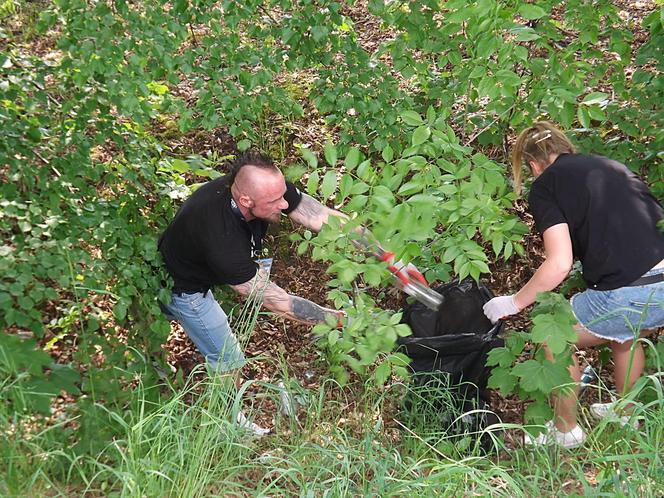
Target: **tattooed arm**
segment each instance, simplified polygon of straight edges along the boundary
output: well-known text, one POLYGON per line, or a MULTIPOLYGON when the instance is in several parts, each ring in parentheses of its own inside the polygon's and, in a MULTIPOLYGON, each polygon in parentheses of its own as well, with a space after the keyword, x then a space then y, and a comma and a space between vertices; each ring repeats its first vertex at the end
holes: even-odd
POLYGON ((347 219, 346 215, 336 210, 329 208, 307 194, 302 193, 301 200, 296 209, 291 212, 288 216, 297 223, 305 227, 318 232, 331 216, 338 216, 342 218, 347 219))
MULTIPOLYGON (((350 218, 342 212, 329 208, 310 196, 303 193, 301 200, 297 208, 288 215, 292 220, 314 231, 319 231, 331 216, 337 216, 345 220, 350 218)), ((354 229, 354 234, 350 242, 358 249, 364 252, 375 255, 382 254, 383 250, 381 245, 376 239, 369 229, 359 226, 354 229)), ((394 262, 394 258, 390 258, 389 263, 394 265, 400 270, 407 266, 401 261, 394 262)), ((395 283, 398 288, 402 288, 402 284, 400 280, 396 278, 395 283)), ((417 267, 409 262, 408 267, 417 271, 417 267)))
MULTIPOLYGON (((350 219, 347 215, 337 210, 329 208, 310 196, 303 193, 300 203, 297 208, 288 215, 293 221, 317 232, 321 230, 322 226, 327 222, 330 216, 336 216, 346 220, 350 219)), ((369 230, 362 226, 358 226, 354 232, 360 236, 351 241, 358 249, 365 250, 369 250, 372 245, 377 245, 377 242, 369 230)))
POLYGON ((254 278, 245 283, 232 286, 234 290, 244 297, 249 298, 253 297, 262 301, 263 305, 271 311, 281 316, 301 322, 311 324, 323 322, 326 316, 330 315, 336 320, 341 312, 320 306, 306 299, 290 294, 270 280, 268 275, 264 270, 259 270, 254 278))

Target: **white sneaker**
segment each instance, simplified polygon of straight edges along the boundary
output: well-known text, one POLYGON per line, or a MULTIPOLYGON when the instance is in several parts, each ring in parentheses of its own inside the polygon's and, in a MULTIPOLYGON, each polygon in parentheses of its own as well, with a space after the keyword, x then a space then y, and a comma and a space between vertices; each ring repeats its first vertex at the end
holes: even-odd
POLYGON ((620 416, 616 413, 615 408, 616 403, 612 402, 610 403, 595 403, 590 406, 590 411, 593 416, 598 419, 605 419, 610 422, 617 422, 623 426, 631 425, 633 428, 638 429, 640 423, 635 419, 630 422, 630 416, 626 415, 620 416))
POLYGON ((545 424, 545 431, 534 438, 526 433, 524 437, 525 444, 536 446, 541 446, 553 444, 557 444, 567 449, 578 447, 584 442, 586 437, 582 428, 578 424, 570 432, 561 432, 555 427, 553 421, 550 421, 545 424))
POLYGON ((242 411, 239 411, 236 420, 238 426, 259 437, 261 437, 270 433, 270 429, 263 428, 259 426, 253 422, 249 421, 242 411))

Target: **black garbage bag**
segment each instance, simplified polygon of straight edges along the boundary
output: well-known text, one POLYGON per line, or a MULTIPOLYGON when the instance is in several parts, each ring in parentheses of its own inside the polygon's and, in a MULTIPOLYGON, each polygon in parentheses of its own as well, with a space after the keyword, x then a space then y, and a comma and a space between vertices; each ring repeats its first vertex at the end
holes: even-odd
MULTIPOLYGON (((498 421, 490 406, 487 384, 491 371, 486 365, 487 355, 493 348, 503 346, 505 341, 498 336, 502 330, 502 323, 492 324, 484 314, 481 306, 494 296, 482 283, 478 284, 470 278, 460 282, 455 281, 444 284, 434 289, 443 296, 443 302, 436 312, 417 302, 405 306, 402 321, 411 327, 413 335, 399 340, 400 350, 412 359, 410 367, 414 376, 414 386, 404 405, 409 418, 415 417, 428 425, 437 424, 448 434, 473 434, 498 421)), ((486 435, 480 438, 480 445, 486 450, 491 444, 490 436, 486 435)))

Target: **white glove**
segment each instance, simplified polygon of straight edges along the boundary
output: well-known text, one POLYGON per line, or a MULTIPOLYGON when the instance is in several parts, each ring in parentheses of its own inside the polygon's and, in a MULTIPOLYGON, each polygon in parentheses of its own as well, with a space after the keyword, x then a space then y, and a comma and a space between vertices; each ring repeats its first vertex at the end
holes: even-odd
POLYGON ((518 313, 520 310, 515 303, 514 299, 514 295, 510 295, 504 296, 495 297, 483 305, 483 310, 488 319, 493 323, 495 323, 501 319, 518 313))

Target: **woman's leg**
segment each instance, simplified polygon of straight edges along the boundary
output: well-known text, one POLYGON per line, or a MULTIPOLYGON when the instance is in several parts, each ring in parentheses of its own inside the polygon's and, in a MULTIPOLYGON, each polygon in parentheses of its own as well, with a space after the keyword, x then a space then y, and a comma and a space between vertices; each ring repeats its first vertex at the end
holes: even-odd
MULTIPOLYGON (((628 393, 636 381, 643 374, 645 363, 645 356, 642 344, 638 341, 628 341, 624 343, 610 342, 610 348, 611 346, 614 365, 614 379, 617 392, 622 396, 628 393)), ((639 337, 646 337, 655 331, 653 330, 643 330, 639 337)))
MULTIPOLYGON (((572 393, 565 395, 558 393, 551 394, 551 403, 555 413, 554 422, 557 429, 562 432, 568 432, 574 428, 577 424, 577 412, 579 383, 581 378, 581 374, 576 353, 572 354, 573 363, 569 368, 569 372, 576 385, 572 393)), ((577 323, 575 329, 577 336, 576 346, 581 349, 602 344, 608 341, 597 337, 589 333, 584 327, 577 323)), ((552 360, 553 358, 548 349, 546 351, 547 359, 552 360)))
POLYGON ((623 343, 611 342, 610 345, 613 353, 614 369, 614 378, 617 392, 623 395, 629 391, 634 383, 641 375, 644 369, 645 358, 642 345, 638 341, 635 345, 633 340, 623 343), (633 357, 631 352, 632 346, 634 349, 633 357))
MULTIPOLYGON (((645 361, 644 352, 641 344, 638 341, 634 347, 634 354, 630 366, 631 349, 633 341, 628 341, 622 344, 614 341, 609 341, 591 334, 578 323, 575 327, 577 335, 576 345, 581 349, 602 344, 609 343, 613 353, 614 369, 614 378, 617 390, 623 395, 627 393, 643 372, 645 361)), ((574 428, 577 424, 578 391, 581 374, 576 353, 573 355, 573 363, 569 369, 570 374, 576 385, 574 392, 565 396, 558 394, 552 394, 551 401, 555 414, 554 423, 557 429, 563 432, 567 432, 574 428)), ((649 335, 652 330, 642 332, 641 337, 649 335)), ((547 359, 552 360, 551 356, 547 349, 547 359)))

